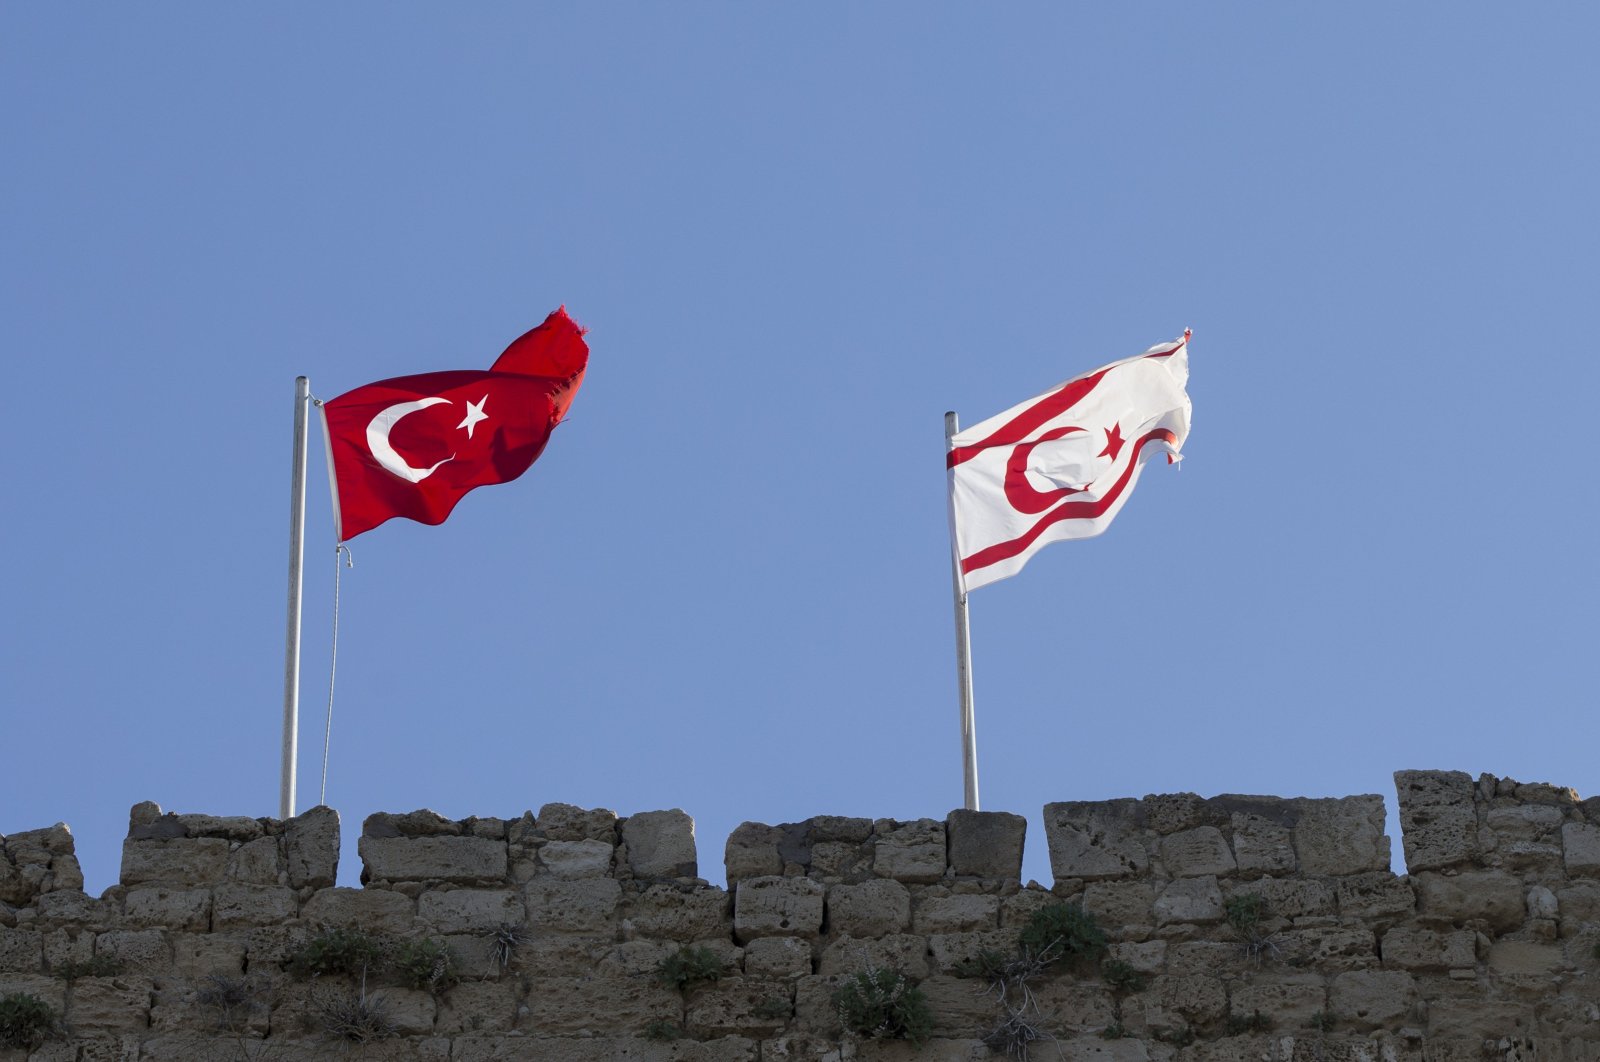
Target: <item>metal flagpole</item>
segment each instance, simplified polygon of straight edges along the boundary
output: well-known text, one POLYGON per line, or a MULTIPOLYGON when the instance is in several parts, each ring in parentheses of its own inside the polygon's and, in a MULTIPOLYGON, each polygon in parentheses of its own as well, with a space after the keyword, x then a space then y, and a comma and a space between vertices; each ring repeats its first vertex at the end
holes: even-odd
MULTIPOLYGON (((954 498, 952 491, 949 495, 949 510, 957 659, 957 673, 960 696, 960 718, 963 755, 965 809, 975 811, 980 810, 976 753, 970 642, 967 600, 959 568, 959 552, 955 530, 954 498)), ((958 414, 948 411, 944 417, 947 455, 953 447, 953 440, 959 429, 958 414)))
POLYGON ((296 377, 296 388, 290 510, 290 544, 284 687, 283 734, 279 818, 288 819, 295 815, 300 657, 305 511, 305 491, 307 460, 309 388, 308 377, 296 377))

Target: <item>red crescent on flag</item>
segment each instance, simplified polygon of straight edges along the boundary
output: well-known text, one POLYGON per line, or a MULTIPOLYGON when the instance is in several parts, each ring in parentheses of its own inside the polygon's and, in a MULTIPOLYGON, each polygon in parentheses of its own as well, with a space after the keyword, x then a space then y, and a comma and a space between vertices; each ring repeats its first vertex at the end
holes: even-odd
POLYGON ((1043 492, 1036 490, 1026 478, 1028 462, 1034 448, 1041 443, 1053 441, 1075 432, 1084 432, 1082 427, 1069 426, 1054 429, 1042 435, 1039 439, 1018 445, 1013 450, 1007 463, 1003 486, 1006 499, 1015 510, 1027 514, 1041 513, 1067 495, 1082 492, 1084 488, 1063 487, 1043 492))
POLYGON ((1014 539, 989 546, 961 560, 961 571, 965 574, 1020 554, 1040 536, 1047 527, 1066 519, 1094 519, 1104 514, 1117 500, 1125 490, 1140 462, 1141 453, 1145 445, 1154 440, 1176 443, 1176 434, 1168 428, 1156 428, 1140 437, 1135 445, 1134 453, 1124 471, 1103 497, 1094 501, 1065 501, 1053 508, 1027 531, 1014 539))

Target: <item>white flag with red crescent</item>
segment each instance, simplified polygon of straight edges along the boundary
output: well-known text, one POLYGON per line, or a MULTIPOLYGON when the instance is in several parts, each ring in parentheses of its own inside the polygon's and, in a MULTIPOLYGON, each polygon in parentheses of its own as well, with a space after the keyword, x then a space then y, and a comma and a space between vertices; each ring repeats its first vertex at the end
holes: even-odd
POLYGON ((1189 430, 1191 405, 1186 392, 1188 331, 1179 340, 1154 346, 1140 355, 1099 368, 954 435, 947 459, 953 541, 959 570, 966 591, 1015 575, 1040 548, 1054 541, 1091 537, 1105 530, 1130 495, 1144 464, 1159 453, 1175 464, 1189 430))

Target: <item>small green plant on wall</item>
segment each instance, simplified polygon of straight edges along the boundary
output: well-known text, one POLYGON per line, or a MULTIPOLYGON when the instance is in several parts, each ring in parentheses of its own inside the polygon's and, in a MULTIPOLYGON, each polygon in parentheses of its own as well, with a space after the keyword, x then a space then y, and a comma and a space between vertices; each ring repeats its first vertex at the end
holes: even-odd
POLYGON ((855 1036, 866 1039, 905 1040, 920 1044, 930 1036, 933 1024, 931 1012, 925 994, 901 972, 895 969, 870 967, 848 977, 833 994, 832 1000, 843 1028, 855 1036))
POLYGON ((723 964, 717 953, 709 948, 702 947, 685 947, 661 960, 656 967, 657 976, 665 984, 681 991, 700 984, 714 982, 720 979, 723 973, 723 964))
POLYGON ((1019 943, 1024 955, 1045 962, 1065 961, 1071 963, 1098 959, 1107 948, 1106 936, 1094 916, 1074 902, 1049 905, 1034 912, 1019 934, 1019 943))
POLYGON ((46 1003, 31 994, 16 992, 0 998, 0 1047, 32 1050, 56 1033, 57 1025, 56 1015, 46 1003))

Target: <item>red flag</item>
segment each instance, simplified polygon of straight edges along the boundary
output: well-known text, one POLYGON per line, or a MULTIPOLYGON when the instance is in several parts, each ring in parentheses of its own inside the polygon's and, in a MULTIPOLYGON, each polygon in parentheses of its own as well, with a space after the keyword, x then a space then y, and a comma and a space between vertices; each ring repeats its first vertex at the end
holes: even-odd
POLYGON ((562 308, 508 346, 489 370, 446 371, 390 379, 359 387, 322 404, 331 474, 335 484, 335 527, 339 541, 346 541, 396 516, 428 524, 443 523, 462 496, 477 486, 512 481, 526 471, 543 450, 553 429, 563 418, 583 379, 589 351, 581 330, 562 308))

